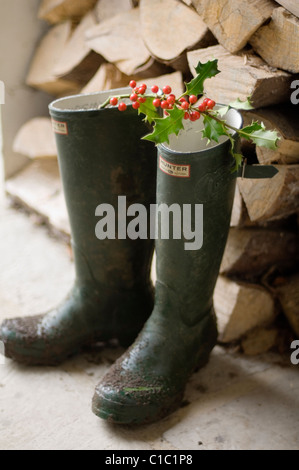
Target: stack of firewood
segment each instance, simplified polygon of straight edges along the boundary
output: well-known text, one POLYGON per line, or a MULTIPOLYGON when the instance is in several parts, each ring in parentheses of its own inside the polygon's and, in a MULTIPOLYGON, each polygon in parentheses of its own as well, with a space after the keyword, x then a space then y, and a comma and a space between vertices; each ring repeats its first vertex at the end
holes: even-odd
MULTIPOLYGON (((249 123, 253 120, 263 121, 268 128, 276 128, 281 138, 277 152, 243 143, 243 151, 248 163, 274 164, 279 172, 271 179, 262 180, 238 179, 230 232, 215 293, 215 305, 220 331, 219 340, 225 344, 236 344, 247 354, 257 354, 275 347, 282 350, 295 336, 299 337, 299 283, 298 260, 299 168, 299 90, 299 80, 299 5, 298 0, 53 0, 42 0, 38 16, 51 25, 48 32, 39 45, 31 63, 27 79, 28 85, 45 91, 56 97, 74 93, 91 92, 126 86, 132 78, 162 85, 169 84, 178 95, 183 91, 183 82, 191 78, 197 63, 216 58, 221 73, 206 82, 206 94, 219 103, 226 104, 238 98, 245 99, 250 95, 254 109, 243 113, 244 121, 249 123)), ((55 145, 48 120, 38 117, 22 128, 16 139, 14 149, 32 158, 55 156, 55 145)))

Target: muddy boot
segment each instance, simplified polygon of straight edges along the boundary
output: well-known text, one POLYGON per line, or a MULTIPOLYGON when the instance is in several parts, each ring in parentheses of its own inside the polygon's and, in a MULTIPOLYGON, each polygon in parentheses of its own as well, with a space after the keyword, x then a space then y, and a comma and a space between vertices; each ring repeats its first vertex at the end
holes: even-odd
MULTIPOLYGON (((60 169, 70 222, 76 274, 76 279, 73 288, 65 300, 56 309, 41 315, 5 320, 0 329, 0 338, 4 343, 6 355, 22 363, 51 365, 56 364, 80 350, 83 345, 117 338, 123 346, 129 346, 136 337, 153 308, 153 290, 150 278, 150 272, 153 249, 153 241, 149 239, 128 239, 124 233, 118 234, 118 215, 122 221, 124 214, 118 211, 119 195, 125 212, 125 204, 141 203, 147 208, 156 200, 156 149, 154 145, 141 139, 149 130, 131 106, 124 112, 119 112, 117 108, 96 109, 111 94, 109 92, 63 98, 51 104, 50 108, 58 149, 60 169), (110 239, 98 239, 105 237, 105 227, 97 231, 96 227, 103 219, 105 206, 101 204, 107 204, 115 213, 116 234, 109 234, 110 239)), ((129 90, 116 90, 117 95, 129 90)))
MULTIPOLYGON (((230 152, 230 143, 227 138, 222 144, 207 146, 199 137, 200 121, 196 121, 176 138, 171 139, 169 148, 161 144, 158 149, 157 205, 166 204, 173 213, 170 224, 174 221, 173 232, 167 240, 167 222, 157 210, 159 234, 156 243, 157 273, 155 307, 149 319, 135 342, 123 356, 119 358, 96 388, 93 400, 93 412, 100 417, 114 423, 140 424, 155 421, 169 414, 179 406, 183 396, 186 383, 193 371, 206 364, 217 339, 217 331, 213 303, 213 293, 228 233, 236 179, 231 170, 233 162, 230 152)), ((230 111, 230 122, 237 127, 242 125, 240 115, 235 111, 230 111)))

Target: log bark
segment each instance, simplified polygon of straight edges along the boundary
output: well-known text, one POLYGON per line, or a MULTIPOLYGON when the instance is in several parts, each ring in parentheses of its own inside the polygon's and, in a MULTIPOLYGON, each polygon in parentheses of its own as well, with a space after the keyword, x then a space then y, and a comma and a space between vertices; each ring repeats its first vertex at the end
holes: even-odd
POLYGON ((244 47, 249 39, 264 22, 271 17, 272 12, 275 7, 275 3, 271 0, 247 0, 245 3, 244 0, 194 0, 193 3, 199 14, 218 40, 226 49, 232 53, 236 53, 244 47))
POLYGON ((174 0, 140 0, 140 8, 141 28, 144 41, 150 53, 160 61, 172 65, 176 69, 180 68, 183 72, 187 62, 181 57, 185 52, 195 47, 206 47, 212 44, 215 44, 216 40, 198 14, 192 9, 185 5, 174 0), (181 64, 179 60, 181 58, 181 64))
POLYGON ((63 21, 71 19, 75 21, 79 21, 89 10, 95 6, 97 0, 42 0, 39 10, 38 14, 38 18, 45 20, 53 24, 59 23, 63 21))
POLYGON ((229 234, 220 270, 221 273, 231 276, 236 276, 250 281, 256 280, 265 273, 273 266, 282 272, 292 268, 296 266, 299 260, 298 239, 296 234, 290 231, 276 230, 272 230, 260 228, 255 228, 243 229, 231 228, 229 234))
POLYGON ((228 104, 238 98, 245 100, 250 96, 254 107, 261 107, 287 101, 290 94, 290 85, 293 79, 292 75, 286 72, 269 67, 262 59, 249 52, 243 52, 237 55, 232 55, 220 45, 194 51, 188 52, 187 56, 191 72, 195 75, 195 68, 199 61, 206 62, 212 58, 218 59, 218 67, 221 73, 210 79, 205 82, 205 92, 217 102, 223 104, 228 104))
POLYGON ((275 106, 277 107, 262 108, 254 111, 242 112, 245 126, 253 121, 263 122, 268 129, 277 129, 280 139, 278 142, 278 150, 273 150, 263 147, 256 147, 256 152, 259 163, 264 164, 275 163, 290 164, 299 162, 299 122, 297 118, 296 111, 289 106, 285 108, 275 106))
POLYGON ((239 178, 238 183, 239 188, 247 208, 249 216, 251 221, 259 222, 275 220, 285 218, 298 211, 299 199, 299 165, 274 165, 279 171, 272 179, 243 179, 239 178))
POLYGON ((68 21, 61 24, 54 26, 42 39, 36 51, 32 62, 29 71, 26 81, 27 85, 40 89, 48 93, 58 96, 63 94, 74 93, 79 90, 77 82, 57 77, 54 72, 55 66, 60 61, 61 54, 64 49, 71 34, 71 21, 68 21))
POLYGON ((276 2, 282 6, 295 16, 299 17, 299 4, 297 0, 276 0, 276 2))
POLYGON ((22 126, 16 136, 13 145, 13 150, 32 159, 41 158, 57 158, 57 151, 54 134, 52 128, 51 118, 41 117, 39 118, 33 118, 22 126))
POLYGON ((267 326, 271 324, 275 318, 276 314, 274 302, 270 293, 260 286, 253 284, 237 283, 228 279, 223 276, 219 276, 216 285, 214 295, 214 305, 218 323, 219 337, 220 342, 227 343, 239 340, 247 333, 254 328, 261 326, 267 326))
POLYGON ((278 288, 277 286, 276 292, 284 313, 290 325, 298 338, 299 336, 299 273, 298 273, 286 279, 286 283, 278 288))
POLYGON ((95 74, 100 66, 104 61, 103 57, 92 51, 85 41, 85 34, 87 30, 97 24, 93 12, 88 12, 81 21, 72 34, 62 52, 60 59, 54 69, 54 74, 58 77, 77 82, 81 86, 87 83, 95 74))
POLYGON ((250 43, 256 52, 271 66, 295 73, 299 73, 299 56, 298 52, 299 48, 299 19, 280 6, 273 11, 272 18, 270 23, 260 28, 250 39, 250 43))

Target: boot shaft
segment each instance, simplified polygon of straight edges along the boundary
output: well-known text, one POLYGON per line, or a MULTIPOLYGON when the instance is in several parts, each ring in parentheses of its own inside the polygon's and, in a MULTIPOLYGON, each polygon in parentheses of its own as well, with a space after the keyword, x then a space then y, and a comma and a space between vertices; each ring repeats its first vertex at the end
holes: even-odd
POLYGON ((130 105, 125 112, 119 112, 117 108, 98 109, 99 105, 112 93, 121 94, 124 90, 113 91, 73 96, 57 100, 49 106, 57 143, 59 164, 70 222, 76 267, 77 277, 84 282, 92 277, 95 281, 112 287, 117 283, 120 288, 129 288, 139 279, 146 278, 149 268, 149 263, 143 263, 153 249, 153 243, 151 239, 143 240, 117 239, 117 229, 115 239, 97 239, 95 231, 96 224, 99 220, 95 213, 98 206, 105 203, 114 208, 116 224, 118 219, 118 196, 126 196, 127 207, 134 203, 141 203, 147 207, 155 201, 156 179, 156 151, 154 145, 141 139, 148 131, 147 126, 130 105))
MULTIPOLYGON (((228 234, 235 189, 236 176, 232 171, 234 161, 230 152, 231 144, 229 139, 223 139, 222 143, 207 146, 201 139, 200 130, 200 120, 192 123, 177 137, 172 138, 169 145, 158 145, 157 192, 157 205, 167 205, 169 213, 175 214, 169 220, 172 230, 169 235, 169 239, 163 239, 163 225, 165 218, 159 212, 157 221, 158 229, 158 237, 156 241, 157 263, 156 267, 157 275, 157 303, 160 296, 165 296, 165 285, 170 304, 176 304, 174 311, 180 311, 185 322, 190 325, 194 324, 212 308, 214 290, 228 234)), ((241 125, 241 117, 236 111, 231 110, 229 122, 237 127, 241 125)))

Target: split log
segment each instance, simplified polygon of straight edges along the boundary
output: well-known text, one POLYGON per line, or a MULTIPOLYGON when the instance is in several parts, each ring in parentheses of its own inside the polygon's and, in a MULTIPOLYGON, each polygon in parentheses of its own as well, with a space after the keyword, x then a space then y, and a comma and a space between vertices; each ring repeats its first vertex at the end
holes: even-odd
POLYGON ((261 107, 287 101, 290 94, 290 85, 293 79, 292 75, 286 72, 269 67, 262 59, 249 52, 244 52, 237 55, 232 55, 220 45, 194 51, 187 53, 190 69, 194 76, 196 75, 195 68, 199 61, 206 62, 212 58, 218 59, 218 67, 221 73, 205 82, 205 92, 214 99, 217 103, 228 104, 238 98, 245 100, 250 96, 254 107, 261 107))
POLYGON ((296 112, 293 108, 289 107, 285 109, 281 107, 270 107, 246 112, 242 112, 245 126, 253 121, 263 122, 267 129, 277 129, 280 139, 278 142, 278 150, 273 150, 263 147, 256 147, 256 152, 259 163, 264 164, 274 163, 290 164, 299 162, 299 124, 296 112))
POLYGON ((218 324, 219 336, 219 341, 226 343, 238 340, 252 329, 261 326, 267 326, 271 324, 276 316, 275 305, 272 297, 269 292, 260 286, 253 284, 237 283, 228 279, 223 276, 219 276, 216 285, 214 295, 214 305, 218 324))
POLYGON ((296 233, 280 230, 272 230, 260 228, 239 229, 235 228, 231 228, 229 234, 220 269, 220 273, 232 276, 237 276, 243 279, 250 280, 255 280, 268 271, 272 266, 282 271, 287 270, 297 265, 299 259, 298 240, 296 233))
POLYGON ((70 237, 70 229, 68 217, 63 193, 62 184, 59 172, 58 163, 56 159, 40 159, 33 161, 22 170, 7 181, 5 187, 8 194, 14 201, 20 204, 31 212, 38 214, 47 225, 56 233, 61 234, 69 241, 70 237))
MULTIPOLYGON (((120 71, 129 76, 134 75, 137 69, 147 64, 152 65, 150 54, 143 41, 140 30, 139 7, 125 12, 106 20, 91 28, 86 33, 86 39, 88 46, 97 53, 102 55, 108 62, 112 62, 120 71)), ((154 74, 156 74, 156 68, 154 74)))
POLYGON ((286 281, 284 285, 277 287, 276 292, 284 313, 290 325, 298 338, 299 336, 299 275, 298 273, 286 279, 286 281))
POLYGON ((100 66, 104 61, 103 57, 91 50, 85 40, 85 32, 93 26, 97 24, 93 12, 89 12, 84 17, 73 33, 63 50, 60 59, 54 69, 54 74, 58 77, 76 82, 82 86, 88 82, 95 74, 100 66))
POLYGON ((38 18, 45 20, 52 24, 59 23, 68 19, 71 19, 75 21, 79 21, 89 10, 95 6, 97 0, 43 0, 41 3, 38 14, 38 18))
POLYGON ((294 165, 274 165, 279 171, 272 179, 243 179, 239 178, 238 183, 239 188, 247 208, 249 216, 251 221, 260 222, 285 218, 298 211, 299 201, 299 164, 294 165))
POLYGON ((122 12, 131 10, 133 6, 132 0, 98 0, 94 10, 95 16, 96 14, 97 24, 103 21, 119 14, 122 12))
POLYGON ((140 10, 141 28, 144 41, 150 52, 156 59, 182 71, 187 71, 187 64, 185 55, 185 51, 198 47, 206 47, 212 44, 215 44, 216 40, 198 14, 192 9, 185 5, 174 0, 140 0, 140 10))
POLYGON ((100 66, 100 67, 96 73, 90 81, 85 85, 81 91, 81 93, 91 93, 100 91, 104 90, 108 90, 128 86, 129 81, 128 76, 124 74, 117 68, 113 64, 105 63, 100 66))
POLYGON ((278 328, 257 328, 252 331, 241 341, 241 345, 243 352, 247 355, 253 356, 265 353, 277 346, 280 332, 278 328))
POLYGON ((245 46, 249 39, 264 22, 271 17, 272 12, 275 7, 275 3, 271 0, 248 0, 245 2, 242 0, 192 0, 197 11, 222 46, 232 53, 236 53, 245 46))
POLYGON ((247 209, 239 189, 238 184, 236 184, 234 200, 233 205, 231 218, 230 225, 232 227, 242 227, 250 225, 252 225, 248 215, 247 209))
POLYGON ((61 24, 54 26, 42 39, 37 49, 30 67, 26 82, 27 85, 40 89, 48 93, 58 96, 63 94, 74 93, 78 90, 78 83, 74 81, 62 78, 58 78, 54 73, 55 66, 58 62, 71 34, 71 21, 68 21, 61 24))
POLYGON ((38 118, 33 118, 22 126, 16 136, 13 145, 13 151, 19 153, 33 159, 38 158, 57 158, 57 151, 54 134, 52 128, 51 119, 46 117, 40 117, 38 118))
POLYGON ((298 0, 276 0, 277 4, 278 3, 294 15, 298 17, 299 17, 299 5, 298 0))
POLYGON ((299 73, 299 56, 298 52, 299 48, 299 19, 281 7, 279 7, 273 11, 272 18, 270 23, 260 28, 250 39, 250 43, 256 52, 271 66, 276 67, 295 73, 299 73))

